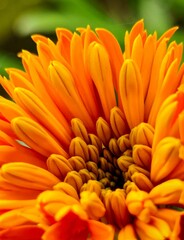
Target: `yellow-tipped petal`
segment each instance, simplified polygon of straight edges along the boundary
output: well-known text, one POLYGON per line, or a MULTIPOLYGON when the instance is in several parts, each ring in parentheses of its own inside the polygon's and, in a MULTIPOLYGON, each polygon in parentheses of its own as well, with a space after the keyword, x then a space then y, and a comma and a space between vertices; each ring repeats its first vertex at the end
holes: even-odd
POLYGON ((132 128, 136 126, 140 123, 144 121, 144 102, 143 89, 143 85, 141 76, 140 71, 137 65, 133 60, 129 59, 127 59, 123 64, 120 73, 119 83, 120 93, 120 97, 123 107, 128 124, 130 128, 132 128))

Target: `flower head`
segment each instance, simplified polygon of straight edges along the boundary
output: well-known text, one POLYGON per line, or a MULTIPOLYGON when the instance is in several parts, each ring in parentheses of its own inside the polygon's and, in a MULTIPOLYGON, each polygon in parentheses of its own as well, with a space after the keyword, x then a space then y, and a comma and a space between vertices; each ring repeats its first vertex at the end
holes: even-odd
POLYGON ((182 234, 184 194, 184 136, 183 132, 184 110, 184 66, 181 62, 183 51, 182 44, 169 41, 177 28, 170 29, 159 38, 156 33, 148 35, 141 20, 136 23, 130 32, 125 32, 125 45, 123 51, 113 34, 104 29, 98 29, 94 32, 89 28, 80 28, 74 33, 62 28, 56 29, 57 39, 56 44, 44 36, 36 35, 32 37, 37 47, 37 55, 24 50, 19 55, 22 59, 24 70, 7 69, 9 79, 1 77, 0 82, 12 99, 0 98, 0 109, 1 113, 0 124, 0 180, 1 184, 0 211, 0 238, 15 239, 15 235, 20 239, 35 233, 34 239, 55 240, 63 239, 98 240, 104 239, 113 240, 116 236, 118 240, 127 239, 180 239, 182 234))

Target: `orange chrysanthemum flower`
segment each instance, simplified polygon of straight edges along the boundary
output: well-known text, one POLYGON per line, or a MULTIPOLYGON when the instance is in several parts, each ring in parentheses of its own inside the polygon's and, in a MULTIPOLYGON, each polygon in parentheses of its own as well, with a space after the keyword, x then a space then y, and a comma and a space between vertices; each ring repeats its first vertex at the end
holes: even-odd
POLYGON ((184 220, 184 76, 184 66, 181 62, 183 51, 183 45, 169 41, 177 28, 170 29, 159 38, 156 33, 148 35, 141 20, 134 25, 130 33, 126 32, 124 51, 122 51, 115 37, 105 29, 96 29, 95 33, 90 27, 77 29, 78 34, 62 28, 56 30, 57 38, 56 44, 46 37, 38 35, 32 37, 37 46, 37 55, 24 50, 19 55, 22 59, 24 71, 12 68, 8 69, 9 79, 1 77, 0 82, 13 101, 0 97, 0 166, 0 239, 37 240, 74 240, 111 240, 115 239, 122 240, 161 240, 165 239, 176 240, 182 239, 184 232, 182 227, 184 220))

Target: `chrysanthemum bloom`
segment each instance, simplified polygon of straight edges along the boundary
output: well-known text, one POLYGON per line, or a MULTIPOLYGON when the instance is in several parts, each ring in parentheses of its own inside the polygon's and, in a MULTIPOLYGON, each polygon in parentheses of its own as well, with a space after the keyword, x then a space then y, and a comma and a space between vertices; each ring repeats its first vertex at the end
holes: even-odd
POLYGON ((0 239, 36 240, 40 239, 49 240, 84 240, 88 239, 95 240, 130 240, 141 239, 145 240, 182 239, 184 232, 182 226, 184 222, 184 101, 184 66, 181 62, 183 51, 182 44, 169 41, 177 28, 170 29, 159 38, 156 33, 148 35, 144 28, 143 21, 138 21, 130 32, 125 34, 125 45, 123 51, 114 36, 105 29, 96 29, 95 33, 89 27, 77 29, 77 33, 72 33, 66 29, 56 29, 57 39, 56 44, 49 39, 39 35, 32 36, 37 46, 37 55, 24 50, 20 55, 25 70, 7 69, 9 79, 1 77, 1 84, 13 100, 0 99, 1 118, 0 123, 0 151, 0 188, 0 239))

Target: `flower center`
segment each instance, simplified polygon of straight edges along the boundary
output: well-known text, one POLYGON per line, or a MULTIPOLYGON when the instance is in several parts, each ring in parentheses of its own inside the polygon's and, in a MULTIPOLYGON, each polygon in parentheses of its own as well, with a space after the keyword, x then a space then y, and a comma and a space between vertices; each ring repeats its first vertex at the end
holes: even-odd
POLYGON ((82 186, 90 180, 95 180, 101 185, 101 189, 107 189, 114 190, 118 188, 122 189, 126 187, 126 183, 132 181, 134 173, 138 172, 148 177, 149 177, 151 158, 151 149, 154 132, 154 130, 148 123, 142 123, 131 130, 127 127, 122 127, 125 122, 120 122, 120 124, 115 124, 112 120, 108 124, 101 116, 96 123, 96 134, 88 132, 81 120, 76 118, 71 120, 71 125, 74 136, 70 144, 69 151, 70 158, 68 160, 62 156, 54 154, 49 157, 47 161, 48 169, 63 181, 72 185, 80 194, 82 186))

